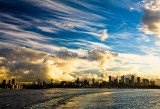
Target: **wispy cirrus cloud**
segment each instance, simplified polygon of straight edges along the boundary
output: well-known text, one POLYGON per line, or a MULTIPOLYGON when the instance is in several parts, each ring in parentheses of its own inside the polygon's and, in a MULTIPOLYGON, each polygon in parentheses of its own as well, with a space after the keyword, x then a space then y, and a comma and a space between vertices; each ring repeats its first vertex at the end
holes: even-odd
MULTIPOLYGON (((40 43, 44 44, 50 42, 50 40, 54 40, 54 38, 51 38, 51 36, 44 34, 39 33, 38 29, 39 30, 43 32, 49 33, 54 35, 62 31, 68 31, 80 33, 91 32, 94 37, 98 37, 97 36, 93 34, 99 33, 94 29, 97 28, 102 28, 102 29, 106 26, 102 23, 98 23, 97 20, 108 19, 94 12, 89 11, 85 11, 86 7, 91 10, 96 10, 92 7, 95 7, 94 5, 83 2, 72 2, 83 7, 85 9, 84 10, 76 8, 70 5, 65 4, 64 2, 48 0, 44 1, 39 1, 35 0, 33 1, 23 1, 23 3, 32 3, 31 7, 34 8, 38 8, 51 15, 50 17, 44 16, 43 20, 42 18, 43 14, 40 18, 34 16, 17 14, 5 13, 2 9, 1 14, 0 23, 1 23, 3 27, 0 32, 2 33, 1 37, 3 41, 3 43, 5 42, 7 43, 12 41, 13 43, 15 40, 16 46, 19 42, 20 45, 29 45, 28 42, 31 42, 40 43)), ((15 2, 12 3, 16 4, 15 2)), ((101 7, 96 7, 98 8, 100 8, 101 7)), ((102 34, 98 35, 101 36, 101 35, 102 34)), ((28 46, 31 47, 33 46, 28 46)))
MULTIPOLYGON (((99 1, 67 0, 63 1, 57 0, 42 0, 44 1, 34 0, 29 1, 27 0, 18 0, 16 1, 0 1, 3 5, 0 8, 0 46, 11 47, 17 46, 24 47, 32 49, 46 53, 45 55, 52 54, 48 57, 52 59, 46 59, 46 65, 37 59, 37 61, 32 63, 28 62, 18 62, 19 68, 22 63, 22 72, 20 69, 14 70, 17 74, 17 78, 21 76, 18 72, 25 73, 24 75, 28 75, 28 77, 31 75, 39 75, 36 73, 37 67, 42 68, 41 74, 43 70, 43 72, 52 73, 48 75, 55 76, 55 79, 61 78, 61 80, 67 78, 74 79, 76 71, 80 74, 88 72, 94 67, 94 71, 90 72, 93 73, 96 69, 96 72, 102 73, 102 70, 99 70, 99 67, 104 68, 102 69, 110 68, 108 72, 112 72, 119 74, 117 70, 125 71, 129 73, 138 69, 140 71, 145 71, 144 68, 153 66, 155 73, 157 70, 157 65, 152 62, 147 58, 152 57, 156 64, 159 62, 158 53, 153 50, 149 51, 148 48, 144 51, 145 48, 149 46, 154 46, 151 43, 152 39, 150 40, 149 36, 143 34, 137 31, 136 27, 139 23, 138 19, 140 19, 142 10, 137 3, 130 0, 122 0, 118 1, 114 0, 106 1, 99 1), (120 58, 124 59, 124 63, 118 59, 114 62, 112 64, 108 65, 110 59, 115 58, 113 54, 106 50, 110 50, 114 52, 120 52, 120 58), (35 66, 36 70, 31 68, 35 64, 39 64, 35 66), (23 70, 25 65, 28 66, 27 69, 23 70), (54 56, 57 56, 57 61, 54 56), (130 11, 134 9, 133 13, 130 11), (51 65, 55 63, 55 66, 51 65), (141 45, 145 46, 143 48, 141 45), (69 69, 67 73, 67 68, 69 69), (121 67, 120 62, 122 65, 121 67)), ((148 25, 147 29, 152 32, 156 35, 155 31, 150 28, 151 23, 155 23, 148 20, 144 20, 142 25, 148 25)), ((153 13, 146 14, 142 16, 145 18, 153 13)), ((92 74, 86 75, 87 76, 92 77, 97 77, 92 74)), ((8 63, 6 66, 11 68, 15 65, 8 66, 8 63)), ((5 68, 8 73, 11 69, 5 68)), ((155 3, 149 8, 154 8, 155 3)), ((24 51, 27 49, 19 49, 18 50, 24 51)), ((104 74, 107 73, 107 71, 103 71, 104 74)), ((42 76, 47 77, 43 73, 42 76)), ((45 60, 42 55, 42 60, 45 60)), ((148 70, 153 73, 153 70, 148 70)), ((148 11, 149 9, 143 9, 148 11)))

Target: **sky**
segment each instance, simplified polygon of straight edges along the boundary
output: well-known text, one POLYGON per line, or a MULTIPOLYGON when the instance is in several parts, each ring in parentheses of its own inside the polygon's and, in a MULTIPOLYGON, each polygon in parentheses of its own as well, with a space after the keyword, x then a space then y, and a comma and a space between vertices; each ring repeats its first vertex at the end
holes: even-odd
POLYGON ((145 78, 153 79, 159 82, 160 78, 160 70, 159 66, 160 60, 160 9, 160 0, 13 0, 0 0, 0 79, 8 79, 15 78, 20 81, 37 81, 39 77, 43 80, 49 81, 52 77, 56 81, 63 81, 61 80, 72 81, 77 78, 84 79, 108 80, 108 76, 111 75, 116 77, 123 75, 133 75, 145 78))

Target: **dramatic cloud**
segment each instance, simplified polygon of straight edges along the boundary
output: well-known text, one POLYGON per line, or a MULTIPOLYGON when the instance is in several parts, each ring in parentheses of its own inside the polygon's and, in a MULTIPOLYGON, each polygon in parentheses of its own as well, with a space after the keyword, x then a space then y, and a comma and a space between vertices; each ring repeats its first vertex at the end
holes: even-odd
POLYGON ((107 70, 106 69, 111 62, 117 57, 118 57, 118 54, 116 53, 114 53, 107 51, 99 49, 92 49, 94 50, 89 50, 88 53, 88 59, 92 61, 96 61, 100 62, 100 63, 99 67, 103 70, 107 70))
POLYGON ((143 2, 142 0, 142 5, 144 8, 144 14, 141 19, 143 24, 143 27, 141 28, 138 29, 140 30, 147 34, 151 34, 155 35, 160 38, 160 1, 158 0, 153 0, 147 1, 149 0, 144 0, 143 2))
MULTIPOLYGON (((71 81, 75 79, 76 72, 79 71, 78 67, 85 67, 86 69, 90 66, 95 67, 98 69, 101 69, 106 70, 107 66, 118 56, 118 54, 103 50, 98 49, 88 50, 82 50, 84 49, 78 50, 70 50, 66 48, 61 48, 60 50, 56 51, 52 54, 49 54, 44 52, 33 50, 28 48, 20 47, 2 47, 4 46, 0 47, 0 77, 6 79, 16 78, 17 80, 26 81, 35 81, 39 78, 43 80, 49 81, 52 78, 57 81, 63 81, 61 80, 71 81), (91 66, 95 64, 92 63, 96 63, 95 66, 91 66), (86 63, 86 65, 82 64, 86 63)), ((84 75, 80 75, 78 76, 82 76, 84 75)))

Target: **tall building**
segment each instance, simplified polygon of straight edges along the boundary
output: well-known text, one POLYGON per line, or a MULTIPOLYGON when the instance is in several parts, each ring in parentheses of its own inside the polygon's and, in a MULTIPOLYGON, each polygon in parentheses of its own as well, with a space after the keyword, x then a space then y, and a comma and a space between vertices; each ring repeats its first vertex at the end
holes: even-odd
POLYGON ((89 83, 85 78, 84 83, 84 85, 89 85, 89 83))
POLYGON ((155 81, 150 81, 150 85, 154 86, 155 85, 155 81))
POLYGON ((147 79, 143 79, 143 84, 144 86, 148 86, 149 84, 149 80, 147 79))
POLYGON ((3 83, 1 84, 6 85, 6 80, 3 80, 3 83))
POLYGON ((94 77, 92 81, 94 82, 92 84, 94 85, 95 84, 95 80, 94 77))
POLYGON ((109 77, 109 81, 111 84, 112 80, 111 76, 109 76, 109 77))
POLYGON ((11 84, 11 80, 9 80, 8 82, 9 86, 11 84))
POLYGON ((79 79, 78 77, 76 83, 79 84, 79 79))
POLYGON ((12 79, 12 85, 16 85, 16 79, 12 79))
POLYGON ((45 86, 46 85, 45 81, 43 81, 42 86, 45 86))
POLYGON ((131 84, 132 86, 135 85, 135 78, 133 74, 131 77, 131 84))
POLYGON ((125 75, 121 76, 121 81, 124 85, 124 76, 125 75))
POLYGON ((118 78, 114 79, 114 85, 117 86, 118 84, 118 78))
POLYGON ((137 83, 140 83, 140 77, 137 77, 137 83))
POLYGON ((128 78, 126 78, 126 85, 129 85, 130 83, 130 79, 128 78))
POLYGON ((137 86, 140 86, 140 77, 137 77, 137 86))
POLYGON ((38 85, 40 85, 40 79, 38 77, 38 85))
POLYGON ((51 79, 51 86, 53 83, 53 79, 51 79))

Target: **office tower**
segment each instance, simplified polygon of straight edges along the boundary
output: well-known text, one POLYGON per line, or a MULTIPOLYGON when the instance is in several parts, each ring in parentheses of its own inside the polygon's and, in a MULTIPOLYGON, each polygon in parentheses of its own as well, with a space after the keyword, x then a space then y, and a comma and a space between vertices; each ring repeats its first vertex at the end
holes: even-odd
POLYGON ((119 83, 122 83, 121 79, 120 81, 119 79, 119 83))
POLYGON ((155 81, 150 81, 150 85, 153 86, 155 85, 155 81))
POLYGON ((114 79, 114 85, 117 86, 118 86, 118 78, 114 79))
POLYGON ((121 81, 124 85, 124 76, 125 75, 121 76, 121 81))
POLYGON ((126 85, 129 85, 130 83, 130 79, 128 78, 126 78, 126 85))
POLYGON ((78 77, 76 83, 79 84, 79 79, 78 77))
POLYGON ((12 79, 12 85, 16 85, 16 79, 12 79))
POLYGON ((109 81, 111 84, 112 81, 111 76, 109 76, 109 81))
POLYGON ((3 83, 1 84, 6 85, 6 80, 3 80, 3 83))
POLYGON ((61 84, 62 87, 65 87, 66 85, 66 81, 62 81, 61 84))
POLYGON ((140 83, 140 77, 137 77, 137 83, 140 83))
POLYGON ((137 77, 137 86, 140 86, 140 77, 137 77))
POLYGON ((143 84, 144 86, 148 86, 149 84, 149 80, 147 79, 143 79, 143 84))
POLYGON ((131 77, 131 85, 133 86, 135 83, 135 79, 133 74, 131 77))
POLYGON ((38 77, 38 85, 40 85, 40 79, 38 77))
POLYGON ((53 79, 51 79, 51 84, 53 84, 53 79))
POLYGON ((94 85, 95 84, 95 80, 94 77, 92 81, 94 82, 92 84, 94 85))
POLYGON ((84 85, 89 85, 89 83, 85 78, 84 83, 84 85))
POLYGON ((118 78, 114 79, 114 83, 118 83, 118 79, 116 79, 118 78))
POLYGON ((11 80, 9 80, 8 82, 9 86, 11 84, 11 80))
POLYGON ((44 80, 42 86, 45 86, 46 84, 44 80))
POLYGON ((153 81, 153 85, 155 85, 155 81, 153 81))

